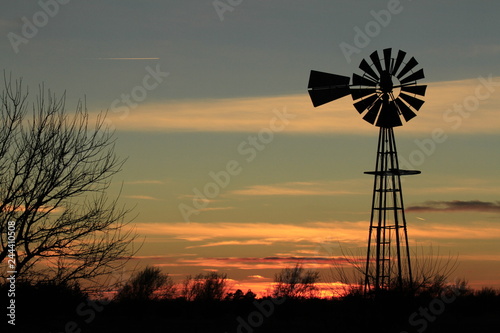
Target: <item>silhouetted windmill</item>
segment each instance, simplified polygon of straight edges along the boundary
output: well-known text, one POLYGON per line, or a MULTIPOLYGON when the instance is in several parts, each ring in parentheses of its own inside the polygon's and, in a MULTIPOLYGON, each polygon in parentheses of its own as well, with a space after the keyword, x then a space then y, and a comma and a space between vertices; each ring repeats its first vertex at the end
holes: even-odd
POLYGON ((315 71, 311 71, 308 88, 311 99, 315 107, 348 95, 352 96, 356 110, 363 115, 363 119, 376 126, 380 127, 375 171, 365 172, 374 176, 374 184, 365 275, 365 293, 371 290, 377 291, 394 287, 402 287, 405 280, 412 284, 412 272, 400 176, 419 174, 417 170, 400 170, 398 160, 393 127, 401 126, 403 118, 406 122, 414 117, 425 101, 415 97, 425 95, 427 85, 417 85, 417 81, 424 78, 423 69, 412 71, 419 63, 412 57, 405 63, 406 52, 399 50, 395 59, 391 56, 392 48, 383 49, 383 58, 381 59, 377 50, 370 55, 371 66, 364 58, 358 67, 364 72, 362 76, 353 73, 351 85, 350 77, 315 71))

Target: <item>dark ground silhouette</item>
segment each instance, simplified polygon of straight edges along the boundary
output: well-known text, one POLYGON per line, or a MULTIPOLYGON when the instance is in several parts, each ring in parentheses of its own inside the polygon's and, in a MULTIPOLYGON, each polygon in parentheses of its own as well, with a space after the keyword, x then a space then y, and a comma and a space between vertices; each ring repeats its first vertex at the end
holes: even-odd
MULTIPOLYGON (((339 300, 311 299, 248 299, 216 301, 188 301, 181 299, 166 300, 109 302, 89 299, 77 289, 56 287, 48 285, 36 287, 18 287, 16 295, 16 326, 7 325, 7 319, 3 314, 3 332, 46 332, 61 333, 104 332, 109 333, 148 332, 201 332, 240 333, 259 332, 435 332, 500 332, 500 295, 496 293, 471 294, 445 298, 425 296, 414 298, 404 298, 392 295, 375 300, 356 297, 349 297, 339 300)), ((4 305, 6 290, 1 288, 4 305)))

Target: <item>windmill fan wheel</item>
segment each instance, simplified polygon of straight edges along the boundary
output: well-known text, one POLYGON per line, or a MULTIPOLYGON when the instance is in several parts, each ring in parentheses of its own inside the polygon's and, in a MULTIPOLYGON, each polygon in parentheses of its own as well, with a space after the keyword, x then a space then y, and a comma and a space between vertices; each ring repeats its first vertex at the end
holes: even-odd
POLYGON ((371 66, 364 58, 358 67, 364 72, 362 76, 353 74, 350 90, 354 105, 358 112, 363 115, 364 120, 379 127, 394 127, 402 125, 402 119, 408 121, 413 118, 424 103, 417 95, 424 97, 427 85, 417 85, 417 81, 424 78, 423 68, 413 72, 418 63, 413 56, 405 63, 406 52, 399 50, 396 57, 392 57, 392 48, 383 49, 383 58, 379 57, 377 50, 370 55, 371 66))

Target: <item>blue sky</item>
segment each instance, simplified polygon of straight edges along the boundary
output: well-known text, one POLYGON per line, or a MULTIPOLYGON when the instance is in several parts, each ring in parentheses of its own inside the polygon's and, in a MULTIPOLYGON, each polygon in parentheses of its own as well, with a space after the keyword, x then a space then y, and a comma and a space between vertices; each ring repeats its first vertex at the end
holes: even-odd
MULTIPOLYGON (((349 75, 362 58, 376 49, 391 47, 403 49, 416 57, 426 70, 428 82, 474 78, 480 75, 497 74, 494 57, 498 52, 497 20, 498 4, 492 1, 483 1, 479 4, 468 1, 400 1, 395 14, 379 24, 378 35, 371 37, 361 53, 352 56, 352 63, 348 64, 340 48, 342 42, 355 46, 356 26, 362 31, 374 26, 369 22, 376 22, 373 13, 389 12, 389 4, 395 1, 243 1, 231 11, 224 12, 222 22, 215 9, 212 1, 135 1, 131 0, 103 1, 72 1, 59 7, 56 15, 48 20, 26 44, 19 44, 17 55, 7 37, 2 41, 2 60, 9 63, 9 69, 36 82, 44 81, 54 89, 66 89, 76 96, 87 94, 92 103, 106 104, 141 80, 146 66, 160 64, 163 70, 171 73, 171 79, 148 97, 148 101, 292 94, 303 92, 303 78, 311 68, 334 71, 349 75), (160 58, 159 61, 105 61, 98 58, 160 58)), ((37 13, 43 9, 37 0, 4 6, 2 13, 2 30, 6 36, 10 31, 22 37, 23 16, 33 23, 37 13)))
POLYGON ((315 109, 311 105, 306 89, 310 69, 350 76, 371 52, 389 47, 404 50, 417 59, 425 72, 428 91, 418 117, 396 131, 400 156, 423 174, 405 179, 403 186, 408 213, 410 240, 432 246, 464 259, 455 276, 466 276, 477 285, 500 285, 498 208, 500 160, 496 153, 499 142, 500 71, 499 2, 490 1, 255 1, 187 1, 119 0, 83 1, 44 0, 17 2, 3 6, 0 16, 0 60, 4 69, 15 77, 22 77, 33 93, 40 82, 60 96, 66 90, 68 110, 85 96, 90 113, 109 109, 109 124, 116 129, 118 154, 129 158, 123 170, 116 178, 117 188, 123 183, 122 202, 135 207, 137 231, 147 239, 140 253, 140 265, 153 262, 178 278, 203 269, 225 271, 241 286, 258 286, 257 282, 268 283, 276 270, 293 263, 290 258, 302 257, 310 266, 328 270, 317 263, 328 256, 317 247, 327 242, 360 249, 366 241, 373 179, 362 173, 374 168, 377 129, 361 120, 348 97, 315 109), (211 175, 226 171, 232 165, 229 182, 211 198, 206 198, 187 223, 179 207, 192 206, 196 191, 215 181, 211 175), (244 266, 250 260, 254 268, 244 266), (306 257, 316 257, 310 264, 306 257))

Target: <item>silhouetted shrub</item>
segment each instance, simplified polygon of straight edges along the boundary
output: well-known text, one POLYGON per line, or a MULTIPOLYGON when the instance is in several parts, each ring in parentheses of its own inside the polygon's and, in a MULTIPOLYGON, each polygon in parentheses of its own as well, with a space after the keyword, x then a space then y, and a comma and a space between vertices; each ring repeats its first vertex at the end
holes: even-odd
POLYGON ((227 301, 254 301, 257 295, 250 290, 250 288, 245 294, 240 288, 233 293, 227 293, 227 294, 224 299, 227 301))
POLYGON ((162 273, 160 269, 156 267, 147 267, 136 273, 119 291, 115 298, 117 301, 136 300, 134 301, 142 300, 142 301, 146 300, 164 298, 172 298, 175 293, 175 286, 172 279, 166 274, 162 273))
POLYGON ((182 297, 189 301, 218 301, 223 300, 227 293, 228 287, 227 278, 227 274, 220 274, 216 272, 212 272, 205 274, 199 274, 194 277, 190 275, 184 280, 181 292, 182 297))
POLYGON ((489 299, 493 299, 496 297, 500 296, 500 291, 490 287, 484 287, 480 290, 478 290, 474 292, 474 295, 480 298, 489 299))
POLYGON ((305 270, 299 263, 293 268, 285 268, 279 273, 275 274, 274 282, 275 282, 273 293, 273 297, 279 298, 283 297, 292 298, 303 298, 307 297, 312 298, 314 297, 318 289, 315 284, 319 281, 319 271, 305 270))

